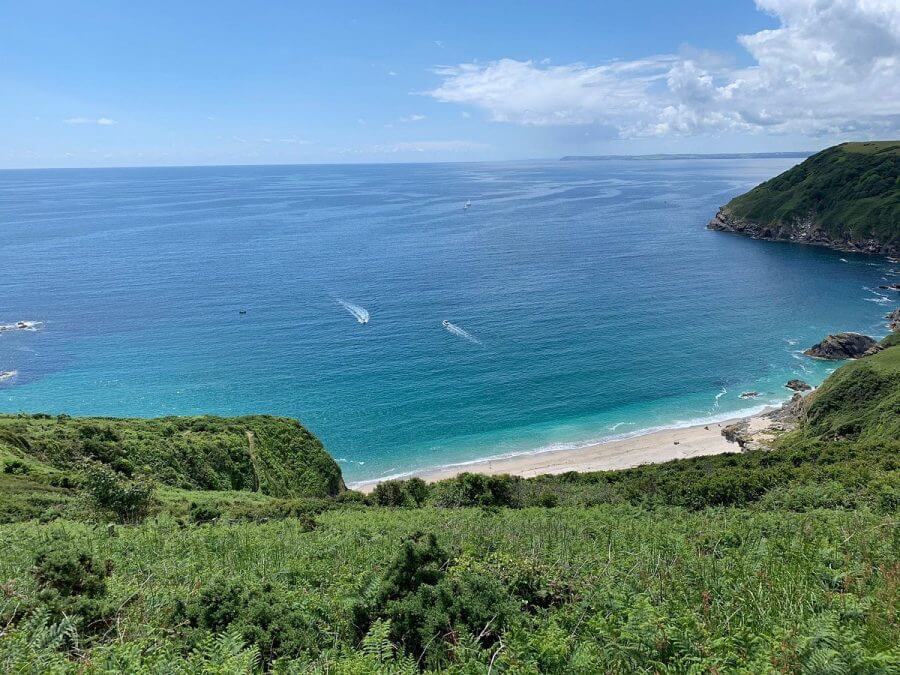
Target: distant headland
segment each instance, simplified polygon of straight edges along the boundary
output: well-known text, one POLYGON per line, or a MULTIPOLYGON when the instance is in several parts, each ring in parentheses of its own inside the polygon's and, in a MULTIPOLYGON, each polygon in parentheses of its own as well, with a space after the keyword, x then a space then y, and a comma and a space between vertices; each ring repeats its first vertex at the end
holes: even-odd
POLYGON ((621 160, 682 160, 705 159, 777 159, 781 158, 788 159, 792 158, 803 159, 810 157, 813 153, 809 151, 791 152, 742 153, 680 154, 658 154, 636 155, 587 155, 565 156, 559 161, 598 161, 621 160))

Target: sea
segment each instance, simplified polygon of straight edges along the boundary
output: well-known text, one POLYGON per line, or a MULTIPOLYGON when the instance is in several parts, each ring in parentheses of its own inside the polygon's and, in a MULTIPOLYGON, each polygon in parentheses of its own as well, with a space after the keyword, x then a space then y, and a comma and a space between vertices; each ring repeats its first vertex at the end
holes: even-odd
POLYGON ((491 457, 553 450, 745 414, 790 397, 783 383, 794 377, 818 385, 838 364, 805 358, 801 351, 835 330, 885 335, 884 315, 898 299, 877 287, 897 278, 888 260, 793 244, 764 242, 704 229, 721 204, 800 160, 751 158, 354 165, 253 166, 0 171, 0 324, 40 321, 36 329, 0 332, 0 370, 17 373, 0 382, 0 412, 116 416, 269 414, 297 418, 321 439, 350 484, 491 457))

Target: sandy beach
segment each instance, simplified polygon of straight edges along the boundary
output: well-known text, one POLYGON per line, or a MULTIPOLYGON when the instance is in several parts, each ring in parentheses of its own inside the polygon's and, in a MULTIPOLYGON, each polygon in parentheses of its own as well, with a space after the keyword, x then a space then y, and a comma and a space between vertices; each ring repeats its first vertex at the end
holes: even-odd
MULTIPOLYGON (((681 428, 666 429, 622 439, 612 440, 573 449, 554 450, 475 462, 426 470, 413 474, 429 482, 447 479, 464 472, 488 474, 509 474, 527 477, 576 471, 580 472, 623 469, 650 463, 660 463, 676 459, 741 451, 739 446, 726 440, 721 433, 723 428, 742 419, 749 419, 751 431, 760 431, 768 427, 771 422, 765 415, 771 408, 758 414, 745 418, 738 418, 681 428)), ((351 483, 350 488, 369 493, 380 480, 351 483)))

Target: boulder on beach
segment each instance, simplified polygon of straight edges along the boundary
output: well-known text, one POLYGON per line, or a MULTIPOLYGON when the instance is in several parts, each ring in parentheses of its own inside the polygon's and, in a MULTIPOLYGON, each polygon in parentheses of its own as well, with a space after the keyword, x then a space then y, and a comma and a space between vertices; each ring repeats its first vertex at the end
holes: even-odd
POLYGON ((827 336, 824 340, 804 351, 804 355, 827 360, 839 360, 860 358, 870 349, 877 344, 873 338, 857 333, 846 332, 827 336))
POLYGON ((810 385, 804 381, 799 379, 790 379, 784 386, 794 391, 808 391, 812 389, 810 385))

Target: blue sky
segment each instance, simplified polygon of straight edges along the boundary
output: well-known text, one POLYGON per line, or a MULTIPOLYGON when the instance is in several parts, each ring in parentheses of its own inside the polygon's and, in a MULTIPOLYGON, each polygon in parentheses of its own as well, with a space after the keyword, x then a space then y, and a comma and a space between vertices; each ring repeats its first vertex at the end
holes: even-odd
POLYGON ((823 0, 563 2, 58 2, 0 2, 0 167, 407 161, 458 161, 556 157, 565 154, 795 150, 821 147, 842 139, 897 136, 900 120, 900 4, 894 0, 823 0))

